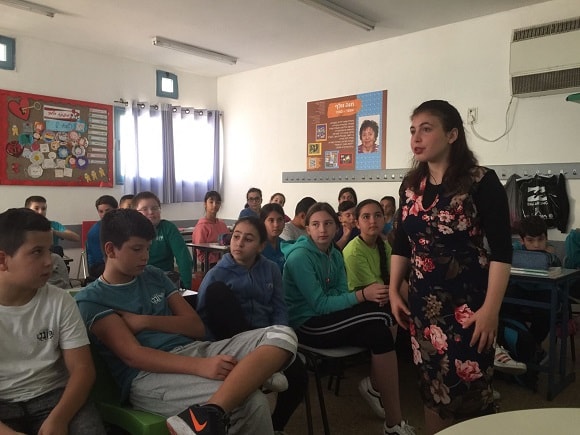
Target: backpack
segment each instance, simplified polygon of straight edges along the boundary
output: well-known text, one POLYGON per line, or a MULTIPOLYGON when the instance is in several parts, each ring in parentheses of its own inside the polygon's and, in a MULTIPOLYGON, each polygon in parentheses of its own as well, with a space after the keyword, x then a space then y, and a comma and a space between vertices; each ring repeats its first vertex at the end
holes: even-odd
POLYGON ((499 331, 500 341, 510 353, 515 360, 527 363, 531 361, 534 358, 536 347, 534 338, 526 324, 512 318, 501 317, 499 323, 499 331))

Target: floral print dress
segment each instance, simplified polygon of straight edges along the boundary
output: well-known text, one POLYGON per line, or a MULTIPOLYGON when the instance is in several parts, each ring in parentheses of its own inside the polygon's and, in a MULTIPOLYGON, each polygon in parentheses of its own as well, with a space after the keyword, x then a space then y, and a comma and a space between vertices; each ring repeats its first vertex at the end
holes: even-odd
POLYGON ((493 403, 491 383, 493 372, 493 350, 477 353, 477 346, 471 347, 470 342, 474 328, 463 329, 463 322, 483 305, 486 294, 489 264, 488 254, 484 247, 480 217, 472 195, 479 186, 484 169, 480 167, 469 194, 445 195, 442 186, 428 184, 426 178, 422 181, 420 191, 428 194, 429 200, 407 188, 402 199, 401 229, 409 239, 411 254, 411 272, 409 294, 409 306, 411 313, 410 332, 414 363, 420 367, 421 391, 425 406, 439 413, 442 418, 459 418, 488 413, 493 403))

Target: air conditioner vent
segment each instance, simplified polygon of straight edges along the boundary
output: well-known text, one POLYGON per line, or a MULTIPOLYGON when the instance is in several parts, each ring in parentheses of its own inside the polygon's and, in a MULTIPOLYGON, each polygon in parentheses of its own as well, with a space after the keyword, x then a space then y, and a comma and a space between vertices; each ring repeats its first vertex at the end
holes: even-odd
POLYGON ((513 33, 512 42, 516 42, 521 41, 558 34, 579 30, 580 30, 580 17, 554 22, 541 25, 533 26, 514 30, 513 33))
POLYGON ((561 91, 568 89, 574 89, 580 87, 580 68, 563 70, 512 77, 512 86, 513 94, 519 96, 549 94, 556 90, 561 91))

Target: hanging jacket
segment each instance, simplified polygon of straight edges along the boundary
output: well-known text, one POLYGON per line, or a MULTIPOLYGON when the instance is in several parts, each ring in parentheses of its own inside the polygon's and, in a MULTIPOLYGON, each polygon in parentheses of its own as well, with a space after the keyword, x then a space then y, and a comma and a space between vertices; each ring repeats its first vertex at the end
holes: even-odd
POLYGON ((563 174, 556 175, 542 175, 538 174, 532 177, 524 177, 516 180, 521 213, 521 217, 525 217, 537 215, 543 218, 546 222, 548 228, 558 228, 562 233, 566 233, 569 219, 569 201, 566 189, 566 181, 563 174))

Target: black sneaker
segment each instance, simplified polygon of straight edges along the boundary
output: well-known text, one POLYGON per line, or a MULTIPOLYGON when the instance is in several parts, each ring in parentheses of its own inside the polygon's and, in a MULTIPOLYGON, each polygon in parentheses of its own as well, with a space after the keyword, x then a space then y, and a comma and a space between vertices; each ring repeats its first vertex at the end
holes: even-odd
POLYGON ((175 416, 168 418, 166 422, 168 428, 171 435, 226 435, 229 421, 226 415, 222 409, 215 405, 210 405, 201 406, 197 405, 192 406, 175 416))

